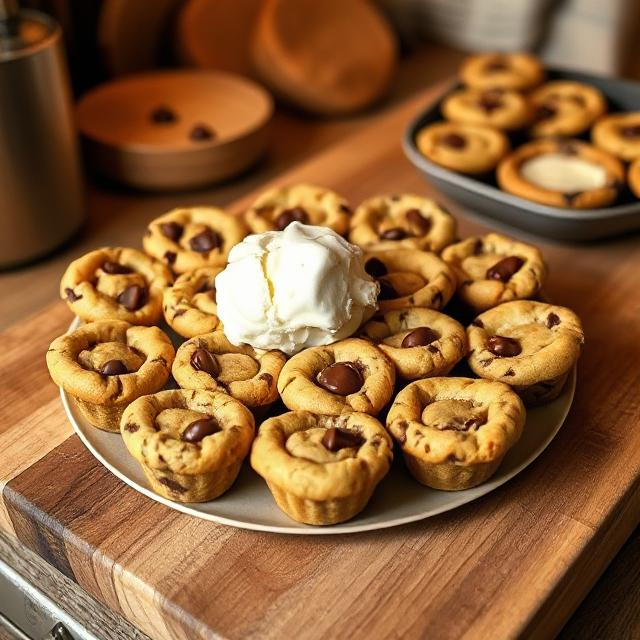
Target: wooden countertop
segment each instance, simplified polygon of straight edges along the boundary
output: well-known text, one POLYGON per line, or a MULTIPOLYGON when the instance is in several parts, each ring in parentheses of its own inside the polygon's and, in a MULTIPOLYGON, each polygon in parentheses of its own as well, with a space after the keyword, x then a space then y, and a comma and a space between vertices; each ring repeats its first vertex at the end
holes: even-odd
MULTIPOLYGON (((588 344, 579 367, 578 391, 571 416, 548 451, 524 473, 494 493, 470 505, 424 522, 379 533, 323 539, 305 539, 240 531, 189 518, 150 501, 117 481, 90 456, 70 429, 42 359, 49 341, 65 329, 71 317, 63 303, 45 304, 55 298, 57 279, 68 258, 100 243, 137 243, 146 221, 175 202, 226 202, 223 190, 173 196, 144 196, 104 189, 94 193, 90 232, 76 245, 44 264, 0 278, 0 294, 14 325, 0 336, 3 348, 0 471, 0 525, 108 606, 154 637, 192 637, 214 632, 224 637, 288 637, 303 630, 308 638, 349 634, 359 638, 375 629, 377 636, 504 637, 522 634, 547 636, 559 629, 640 519, 638 480, 640 472, 640 380, 638 376, 640 289, 640 242, 634 237, 593 246, 569 247, 543 246, 553 270, 549 290, 553 298, 574 308, 584 318, 588 344), (26 320, 25 309, 42 309, 26 320)), ((314 180, 336 188, 354 201, 379 190, 430 192, 400 153, 398 138, 407 120, 431 95, 427 92, 389 115, 375 118, 375 125, 295 169, 283 180, 314 180)), ((629 609, 637 600, 638 545, 630 542, 631 567, 617 559, 611 575, 587 598, 591 605, 565 627, 565 638, 601 630, 606 638, 640 629, 629 609), (617 581, 630 585, 624 592, 617 581)), ((461 220, 463 234, 477 230, 477 225, 461 220)))

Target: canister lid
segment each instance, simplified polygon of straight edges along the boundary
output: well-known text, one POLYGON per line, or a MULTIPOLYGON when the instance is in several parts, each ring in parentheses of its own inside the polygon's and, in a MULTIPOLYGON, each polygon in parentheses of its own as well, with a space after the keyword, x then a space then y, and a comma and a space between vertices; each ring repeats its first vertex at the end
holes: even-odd
POLYGON ((48 16, 37 11, 23 10, 18 13, 12 13, 13 4, 4 0, 0 0, 0 62, 31 54, 48 45, 59 32, 59 28, 56 22, 48 16))

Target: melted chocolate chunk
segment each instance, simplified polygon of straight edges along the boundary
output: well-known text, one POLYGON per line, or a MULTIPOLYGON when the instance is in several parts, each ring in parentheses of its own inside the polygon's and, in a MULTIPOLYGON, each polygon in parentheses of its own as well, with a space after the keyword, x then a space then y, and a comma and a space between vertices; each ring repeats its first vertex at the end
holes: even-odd
POLYGON ((214 249, 222 247, 222 239, 220 235, 209 227, 198 234, 189 239, 189 245, 192 251, 202 253, 206 253, 214 249))
POLYGON ((177 258, 177 254, 174 252, 170 251, 166 251, 164 254, 164 258, 169 265, 173 265, 175 262, 177 258))
POLYGON ((406 230, 400 227, 392 227, 394 228, 387 229, 379 233, 380 239, 387 240, 401 240, 407 237, 408 234, 406 230))
POLYGON ((132 269, 126 266, 114 261, 106 260, 102 265, 102 270, 109 274, 128 274, 132 273, 132 269))
POLYGON ((275 225, 278 230, 282 231, 290 224, 293 222, 299 222, 303 224, 308 224, 309 218, 307 211, 303 207, 297 206, 298 207, 289 208, 282 211, 275 221, 275 225))
POLYGON ((65 292, 67 300, 70 302, 74 302, 81 299, 84 296, 75 294, 72 288, 65 288, 65 292))
POLYGON ((474 242, 473 249, 473 255, 478 255, 482 254, 484 246, 483 244, 483 240, 482 239, 478 239, 474 242))
POLYGON ((319 386, 333 393, 340 395, 345 396, 355 393, 360 390, 364 383, 364 379, 361 372, 353 362, 346 361, 344 362, 336 362, 326 367, 318 374, 316 379, 319 386))
POLYGON ((379 259, 374 257, 367 260, 364 266, 365 272, 375 279, 382 277, 388 273, 388 271, 384 263, 379 259))
POLYGON ((456 149, 463 149, 466 145, 466 139, 462 136, 458 134, 454 133, 448 133, 440 138, 440 143, 448 147, 456 149))
POLYGON ((341 203, 339 206, 340 211, 344 213, 351 214, 352 212, 351 208, 345 203, 341 203))
POLYGON ((326 430, 321 442, 326 449, 332 452, 336 452, 345 448, 359 448, 365 441, 363 437, 358 434, 342 428, 330 428, 326 430))
POLYGON ((430 327, 418 327, 405 336, 401 344, 401 348, 409 348, 421 346, 426 346, 439 339, 437 335, 430 327))
POLYGON ((550 329, 554 326, 559 325, 561 321, 558 315, 552 312, 547 316, 546 322, 546 326, 550 329))
POLYGON ((521 346, 518 340, 502 336, 496 335, 491 337, 487 341, 487 349, 493 354, 498 357, 513 357, 519 355, 522 350, 521 346))
POLYGON ((208 417, 199 419, 189 424, 182 434, 182 440, 191 443, 197 443, 203 440, 207 436, 214 434, 221 431, 221 429, 216 419, 212 417, 208 417))
POLYGON ((182 237, 184 230, 183 226, 175 222, 167 222, 159 224, 161 232, 164 236, 175 242, 176 242, 182 237))
POLYGON ((416 208, 408 210, 405 214, 405 216, 410 225, 414 226, 417 230, 419 235, 425 235, 430 231, 432 224, 431 220, 424 217, 420 210, 416 208))
POLYGON ((195 370, 204 372, 215 378, 219 373, 219 367, 214 357, 210 352, 203 348, 198 348, 193 353, 190 360, 191 365, 195 370))
POLYGON ((505 283, 521 268, 525 261, 516 256, 510 256, 501 260, 488 269, 486 273, 486 278, 492 280, 499 280, 505 283))
POLYGON ((399 297, 398 293, 392 285, 384 280, 379 280, 380 287, 380 291, 378 295, 378 300, 390 300, 395 299, 399 297))
POLYGON ((118 303, 125 307, 129 311, 135 311, 141 308, 145 303, 147 295, 146 288, 136 284, 127 287, 118 295, 116 299, 118 303))
POLYGON ((120 375, 128 374, 128 370, 126 366, 122 361, 115 359, 108 361, 104 363, 100 369, 100 373, 107 376, 120 375))
POLYGON ((538 106, 535 110, 535 118, 537 121, 541 121, 549 119, 556 115, 557 111, 555 108, 549 105, 542 104, 538 106))
POLYGON ((482 95, 478 101, 478 106, 482 109, 487 113, 490 113, 504 105, 499 93, 487 92, 482 95))

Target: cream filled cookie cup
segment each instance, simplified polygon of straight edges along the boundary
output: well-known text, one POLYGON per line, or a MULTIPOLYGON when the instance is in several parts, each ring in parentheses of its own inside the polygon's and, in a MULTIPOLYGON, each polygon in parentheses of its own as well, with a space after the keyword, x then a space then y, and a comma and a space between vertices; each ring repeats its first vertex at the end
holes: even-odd
POLYGON ((251 464, 255 471, 265 479, 278 506, 290 517, 299 522, 316 525, 328 525, 349 520, 359 513, 369 501, 376 486, 389 470, 393 455, 391 439, 383 427, 375 418, 363 413, 348 413, 340 416, 316 414, 304 411, 293 411, 267 420, 261 426, 252 447, 251 464))
POLYGON ((86 322, 101 320, 121 320, 138 325, 152 325, 158 322, 162 315, 162 298, 164 289, 173 282, 173 275, 165 265, 134 249, 105 247, 90 252, 75 260, 67 268, 60 282, 60 295, 67 303, 72 312, 86 322))
POLYGON ((578 360, 584 341, 584 335, 580 321, 574 312, 564 307, 533 301, 515 301, 500 305, 478 316, 467 329, 470 350, 468 360, 469 365, 476 375, 486 379, 500 381, 511 386, 529 406, 543 404, 556 398, 561 392, 570 373, 578 360))
POLYGON ((503 383, 465 378, 450 378, 437 377, 410 383, 395 398, 387 418, 387 428, 400 445, 408 468, 417 481, 430 487, 443 490, 462 490, 476 486, 489 479, 498 468, 505 454, 519 439, 523 429, 526 415, 524 406, 518 395, 503 383))
POLYGON ((144 396, 129 405, 122 416, 120 430, 127 449, 141 466, 153 490, 168 499, 180 502, 203 502, 217 498, 230 488, 239 473, 242 462, 249 452, 254 435, 254 418, 246 407, 226 393, 203 391, 168 390, 144 396))

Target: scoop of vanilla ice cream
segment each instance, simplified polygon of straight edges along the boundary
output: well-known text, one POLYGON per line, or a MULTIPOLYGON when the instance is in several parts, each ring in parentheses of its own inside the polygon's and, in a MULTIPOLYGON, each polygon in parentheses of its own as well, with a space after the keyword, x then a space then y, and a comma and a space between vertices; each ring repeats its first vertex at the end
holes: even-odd
POLYGON ((215 279, 217 311, 227 337, 234 344, 246 343, 261 349, 278 349, 290 355, 308 347, 329 344, 352 335, 362 323, 375 313, 379 286, 364 270, 361 249, 349 243, 329 228, 314 226, 293 222, 282 231, 273 231, 249 236, 230 250, 227 267, 215 279))

